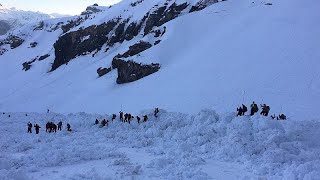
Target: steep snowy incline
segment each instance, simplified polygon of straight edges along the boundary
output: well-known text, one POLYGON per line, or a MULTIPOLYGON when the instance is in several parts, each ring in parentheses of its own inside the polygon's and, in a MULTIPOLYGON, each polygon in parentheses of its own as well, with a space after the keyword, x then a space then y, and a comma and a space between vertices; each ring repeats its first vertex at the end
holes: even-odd
MULTIPOLYGON (((97 68, 110 65, 113 57, 119 53, 124 53, 132 43, 141 40, 154 42, 154 36, 139 36, 133 39, 114 46, 108 52, 100 51, 93 58, 92 54, 78 57, 52 72, 47 73, 55 57, 52 51, 49 60, 39 62, 28 72, 21 71, 21 64, 34 57, 38 50, 45 52, 50 49, 55 41, 44 34, 38 37, 48 37, 49 41, 40 41, 40 43, 50 42, 48 46, 44 46, 26 52, 27 44, 5 53, 0 60, 1 76, 0 101, 0 111, 45 111, 48 107, 54 111, 63 113, 84 111, 85 112, 117 112, 121 109, 132 112, 136 112, 153 107, 159 107, 174 111, 195 112, 205 107, 214 107, 219 112, 228 112, 233 110, 242 103, 250 104, 253 100, 259 103, 268 103, 271 107, 271 114, 285 113, 289 117, 295 117, 301 120, 308 118, 318 118, 320 115, 316 104, 320 101, 320 83, 319 64, 320 54, 318 50, 320 39, 316 38, 320 29, 318 21, 320 14, 317 8, 320 3, 312 0, 300 1, 294 0, 268 1, 269 5, 263 1, 238 1, 232 0, 217 3, 203 10, 182 16, 164 24, 161 28, 166 27, 166 31, 159 44, 131 58, 135 61, 146 63, 155 62, 161 65, 160 71, 156 73, 132 83, 120 85, 116 84, 117 72, 113 71, 98 79, 96 72, 97 68)), ((85 22, 89 26, 100 20, 94 18, 85 22)), ((107 10, 94 16, 106 16, 107 10)), ((125 8, 115 5, 120 10, 125 8)), ((81 27, 75 27, 71 32, 81 27)), ((54 32, 56 37, 60 32, 54 32)), ((123 4, 130 2, 126 0, 123 4)))
POLYGON ((234 113, 220 115, 212 110, 203 110, 196 114, 192 115, 174 112, 166 112, 161 109, 158 118, 154 118, 152 111, 146 111, 135 115, 140 115, 148 114, 150 120, 139 125, 135 119, 129 124, 120 122, 118 118, 107 126, 99 129, 99 125, 94 125, 94 120, 105 118, 110 120, 110 116, 102 115, 81 113, 64 115, 53 113, 26 113, 12 113, 0 114, 0 153, 0 179, 47 179, 62 180, 83 179, 169 179, 174 180, 191 179, 195 180, 214 179, 298 179, 318 180, 320 176, 320 143, 317 138, 320 134, 320 121, 297 121, 293 119, 286 121, 278 121, 258 115, 251 117, 247 116, 236 118, 234 113), (45 122, 50 121, 58 122, 63 121, 63 130, 56 133, 45 133, 45 122), (41 125, 40 134, 27 134, 27 121, 41 125), (71 123, 72 133, 66 131, 66 123, 71 123))

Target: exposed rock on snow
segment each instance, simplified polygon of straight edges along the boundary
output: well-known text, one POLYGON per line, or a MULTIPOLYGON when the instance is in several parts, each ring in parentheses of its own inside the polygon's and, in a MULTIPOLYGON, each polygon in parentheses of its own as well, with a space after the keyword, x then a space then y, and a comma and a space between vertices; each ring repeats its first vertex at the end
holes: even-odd
POLYGON ((160 69, 160 65, 157 63, 153 63, 149 65, 142 65, 141 63, 137 63, 133 61, 125 61, 115 57, 112 62, 112 64, 113 68, 117 68, 118 72, 118 74, 117 83, 120 84, 132 82, 137 80, 154 73, 158 71, 160 69))
POLYGON ((113 69, 111 67, 107 68, 105 68, 99 67, 97 70, 97 75, 98 73, 99 77, 101 77, 105 75, 111 71, 113 69))
POLYGON ((0 42, 0 47, 6 44, 9 44, 12 50, 13 49, 14 49, 20 46, 24 41, 23 39, 19 37, 14 35, 11 35, 9 36, 5 39, 1 41, 0 42))
POLYGON ((125 58, 139 54, 139 53, 144 51, 152 47, 152 46, 149 42, 141 41, 137 43, 131 46, 130 46, 128 51, 121 55, 118 55, 115 57, 120 58, 125 58))

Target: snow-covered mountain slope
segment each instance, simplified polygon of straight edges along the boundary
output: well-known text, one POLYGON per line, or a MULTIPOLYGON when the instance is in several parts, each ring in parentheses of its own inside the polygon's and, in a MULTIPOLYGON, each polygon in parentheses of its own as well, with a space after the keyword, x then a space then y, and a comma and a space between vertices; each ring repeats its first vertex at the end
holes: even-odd
POLYGON ((195 112, 205 107, 214 107, 219 112, 234 111, 236 107, 242 103, 248 104, 254 101, 258 103, 268 103, 271 107, 271 114, 285 113, 288 117, 307 118, 319 118, 319 112, 316 104, 320 99, 319 50, 320 39, 316 38, 320 32, 318 2, 313 0, 299 1, 280 0, 276 1, 245 0, 241 1, 232 0, 220 2, 213 1, 157 0, 152 1, 144 0, 125 0, 113 6, 79 16, 45 21, 41 24, 32 24, 15 31, 11 37, 3 37, 1 48, 0 65, 0 111, 44 111, 48 108, 57 112, 118 112, 120 109, 133 112, 154 107, 183 112, 195 112), (107 74, 99 78, 97 72, 99 67, 106 68, 107 74), (160 69, 152 69, 151 63, 160 63, 160 69), (34 48, 30 48, 34 42, 38 43, 34 48), (47 57, 39 61, 40 56, 47 57), (126 60, 131 60, 138 63, 131 63, 126 60))
POLYGON ((312 121, 297 121, 293 119, 286 121, 277 121, 270 118, 257 115, 253 116, 236 117, 235 113, 220 115, 212 110, 205 110, 193 115, 189 115, 181 113, 160 111, 158 118, 154 118, 152 110, 134 115, 140 115, 148 114, 150 120, 139 125, 135 120, 129 124, 120 122, 118 118, 112 122, 107 127, 99 128, 99 125, 94 125, 94 120, 105 118, 110 120, 110 116, 102 115, 81 113, 64 115, 52 113, 26 113, 12 113, 0 114, 0 152, 0 179, 69 180, 75 179, 79 180, 120 179, 162 179, 179 180, 190 179, 194 180, 217 179, 235 180, 240 179, 278 179, 317 180, 320 176, 320 142, 318 142, 320 122, 312 121), (52 120, 56 122, 63 121, 63 130, 56 133, 45 133, 45 123, 52 120), (29 121, 41 125, 40 134, 26 134, 26 125, 29 121), (66 123, 71 123, 72 133, 66 131, 66 123))
POLYGON ((21 27, 22 26, 29 23, 36 22, 52 18, 61 17, 63 17, 67 15, 53 14, 45 14, 40 12, 36 12, 28 11, 18 10, 14 8, 7 8, 1 4, 0 5, 0 35, 2 35, 8 32, 9 30, 21 27))

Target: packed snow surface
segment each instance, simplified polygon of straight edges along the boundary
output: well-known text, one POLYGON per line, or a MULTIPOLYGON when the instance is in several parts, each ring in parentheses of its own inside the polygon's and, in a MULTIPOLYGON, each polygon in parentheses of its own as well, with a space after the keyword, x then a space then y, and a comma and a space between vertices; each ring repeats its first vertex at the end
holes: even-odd
POLYGON ((218 114, 213 110, 207 109, 193 115, 175 112, 167 112, 161 109, 158 118, 153 117, 152 111, 144 111, 136 115, 149 115, 149 120, 139 125, 135 119, 130 124, 120 122, 118 118, 105 127, 100 127, 94 124, 95 119, 107 118, 110 122, 110 116, 93 114, 80 113, 64 115, 55 113, 24 113, 10 113, 0 114, 0 153, 0 179, 10 180, 15 179, 46 179, 50 180, 69 179, 161 179, 276 179, 302 179, 315 180, 320 178, 320 140, 318 142, 320 121, 299 121, 292 119, 280 121, 258 115, 251 116, 235 117, 235 113, 218 114), (63 130, 56 133, 45 133, 45 123, 49 121, 58 122, 63 121, 63 130), (29 121, 33 124, 37 123, 41 126, 40 134, 28 134, 26 125, 29 121), (66 123, 70 123, 72 132, 66 132, 66 123))

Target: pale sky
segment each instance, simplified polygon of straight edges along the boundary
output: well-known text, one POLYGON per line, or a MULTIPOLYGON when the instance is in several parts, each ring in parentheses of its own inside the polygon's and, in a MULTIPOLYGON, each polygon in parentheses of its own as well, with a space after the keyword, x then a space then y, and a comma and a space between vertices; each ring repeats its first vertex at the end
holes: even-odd
POLYGON ((53 13, 66 14, 74 15, 79 14, 89 5, 94 5, 92 4, 97 3, 102 6, 106 6, 114 4, 122 0, 0 0, 0 3, 4 6, 9 8, 14 7, 21 10, 25 10, 38 11, 49 14, 53 13))

